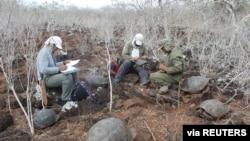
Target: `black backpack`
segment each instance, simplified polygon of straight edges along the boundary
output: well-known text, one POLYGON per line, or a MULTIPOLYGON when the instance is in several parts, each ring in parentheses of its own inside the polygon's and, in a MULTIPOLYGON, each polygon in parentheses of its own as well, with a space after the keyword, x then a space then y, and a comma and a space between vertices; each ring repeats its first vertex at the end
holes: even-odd
POLYGON ((93 95, 93 94, 92 90, 90 86, 87 82, 83 81, 81 81, 77 83, 74 86, 73 91, 71 95, 71 100, 74 101, 80 101, 84 99, 87 99, 87 97, 90 97, 90 99, 93 103, 100 104, 101 104, 101 101, 97 96, 93 95))

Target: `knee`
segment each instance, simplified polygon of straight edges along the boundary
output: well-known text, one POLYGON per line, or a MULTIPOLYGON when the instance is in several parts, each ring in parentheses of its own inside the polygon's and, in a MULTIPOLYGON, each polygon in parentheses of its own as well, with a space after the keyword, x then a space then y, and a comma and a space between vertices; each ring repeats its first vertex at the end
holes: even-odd
POLYGON ((151 73, 150 75, 150 79, 153 80, 154 80, 158 77, 157 76, 155 73, 151 73))
POLYGON ((73 78, 72 74, 66 74, 64 80, 64 81, 69 82, 73 82, 73 78))
POLYGON ((130 66, 131 65, 131 61, 127 60, 123 62, 122 66, 130 66))

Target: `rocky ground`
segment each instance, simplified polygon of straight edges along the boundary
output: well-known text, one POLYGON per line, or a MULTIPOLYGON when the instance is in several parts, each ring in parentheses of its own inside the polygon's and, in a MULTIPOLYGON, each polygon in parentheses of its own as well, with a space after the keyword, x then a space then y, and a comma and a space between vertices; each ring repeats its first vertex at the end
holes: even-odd
MULTIPOLYGON (((31 140, 38 141, 79 141, 83 140, 91 126, 98 121, 104 118, 111 117, 116 117, 125 121, 128 128, 135 128, 137 133, 135 141, 182 141, 182 126, 186 124, 227 124, 231 123, 246 124, 250 124, 250 113, 248 101, 242 92, 238 91, 234 86, 229 86, 224 91, 220 91, 214 81, 210 80, 205 88, 199 92, 190 94, 179 89, 169 89, 167 93, 156 97, 150 97, 149 93, 153 92, 157 94, 157 90, 151 85, 147 88, 141 88, 138 83, 138 77, 135 75, 128 75, 124 81, 118 86, 111 83, 112 87, 112 92, 113 104, 110 112, 110 86, 92 90, 102 99, 102 104, 95 104, 88 100, 83 100, 78 103, 79 107, 63 113, 60 106, 55 99, 49 99, 50 105, 47 107, 54 110, 60 117, 56 123, 49 127, 42 129, 35 127, 35 133, 31 136, 27 122, 23 113, 12 94, 10 94, 11 103, 9 108, 7 103, 8 99, 5 80, 1 73, 1 80, 0 87, 3 88, 0 100, 0 107, 2 114, 0 114, 0 126, 1 124, 0 140, 8 141, 17 140, 27 141, 31 140), (201 102, 207 99, 213 98, 218 99, 231 109, 231 112, 219 119, 215 120, 207 120, 196 115, 195 112, 201 102), (8 123, 7 128, 3 127, 4 123, 8 123)), ((73 45, 72 49, 68 50, 70 59, 80 59, 78 66, 80 79, 83 80, 87 76, 91 74, 105 74, 105 70, 106 66, 105 62, 106 47, 99 45, 92 45, 93 50, 87 50, 84 55, 81 55, 80 50, 77 49, 76 38, 72 37, 70 38, 65 38, 64 42, 73 45)), ((184 79, 194 75, 199 75, 197 67, 197 63, 194 62, 186 69, 184 79)), ((38 104, 33 104, 33 111, 34 113, 42 109, 38 104)), ((22 103, 26 102, 25 92, 17 94, 23 98, 22 103)), ((17 69, 20 73, 25 69, 21 67, 17 69)))

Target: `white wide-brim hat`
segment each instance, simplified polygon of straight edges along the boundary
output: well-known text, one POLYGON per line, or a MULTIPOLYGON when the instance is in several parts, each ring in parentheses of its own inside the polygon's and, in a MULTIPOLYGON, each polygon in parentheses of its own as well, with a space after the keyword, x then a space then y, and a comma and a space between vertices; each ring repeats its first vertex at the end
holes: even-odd
POLYGON ((56 47, 60 49, 62 49, 62 39, 60 37, 56 36, 51 36, 50 39, 49 37, 45 43, 45 45, 48 45, 50 43, 51 44, 55 44, 56 47))

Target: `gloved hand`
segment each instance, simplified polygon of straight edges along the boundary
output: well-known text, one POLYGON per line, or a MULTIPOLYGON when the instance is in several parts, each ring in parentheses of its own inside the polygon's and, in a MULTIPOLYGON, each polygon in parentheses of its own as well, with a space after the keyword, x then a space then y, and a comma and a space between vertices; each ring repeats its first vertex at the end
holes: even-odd
POLYGON ((61 65, 63 66, 59 66, 59 70, 60 72, 63 71, 67 69, 67 66, 65 65, 61 65))

